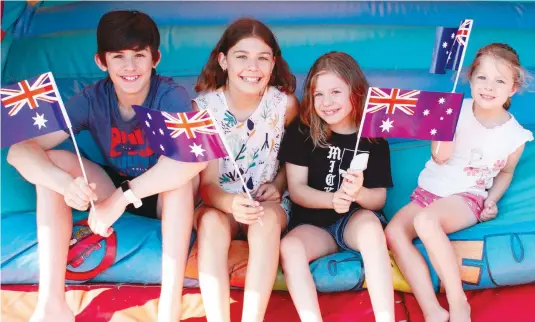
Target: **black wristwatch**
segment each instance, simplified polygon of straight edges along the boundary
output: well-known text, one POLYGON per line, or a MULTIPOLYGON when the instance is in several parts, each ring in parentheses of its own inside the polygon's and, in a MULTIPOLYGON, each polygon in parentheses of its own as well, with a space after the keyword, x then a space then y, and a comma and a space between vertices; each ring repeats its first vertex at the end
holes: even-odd
POLYGON ((142 206, 142 200, 136 196, 130 188, 130 181, 126 180, 122 182, 120 186, 122 190, 124 196, 128 202, 133 204, 135 208, 138 208, 142 206))

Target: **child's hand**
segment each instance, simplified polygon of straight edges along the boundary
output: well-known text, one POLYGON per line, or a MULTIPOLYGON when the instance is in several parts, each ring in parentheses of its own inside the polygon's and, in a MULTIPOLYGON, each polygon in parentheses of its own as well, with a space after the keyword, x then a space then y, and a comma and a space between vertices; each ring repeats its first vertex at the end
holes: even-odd
POLYGON ((113 228, 111 227, 120 217, 124 212, 129 203, 123 195, 121 189, 117 189, 111 195, 101 202, 96 205, 96 209, 92 208, 89 214, 88 223, 91 230, 96 234, 105 237, 109 237, 113 232, 113 228))
POLYGON ((350 206, 353 201, 353 198, 344 192, 343 189, 340 189, 334 193, 333 196, 332 202, 333 206, 333 208, 336 212, 341 214, 346 213, 349 211, 350 206))
POLYGON ((358 170, 349 169, 347 173, 342 174, 344 179, 341 188, 345 193, 355 199, 363 184, 363 172, 358 170))
POLYGON ((279 191, 274 184, 268 183, 264 184, 263 184, 258 188, 255 200, 259 202, 271 201, 280 202, 281 200, 281 195, 279 191))
POLYGON ((263 209, 258 201, 252 200, 248 198, 246 194, 236 194, 232 201, 232 213, 236 221, 243 224, 249 225, 258 222, 258 218, 264 215, 263 209))
POLYGON ((492 200, 486 199, 484 203, 484 208, 480 215, 481 222, 482 221, 488 221, 493 219, 497 216, 498 210, 496 203, 492 200))
POLYGON ((98 197, 94 191, 96 187, 95 183, 86 184, 85 180, 81 177, 77 177, 71 182, 64 192, 64 200, 66 204, 72 208, 82 211, 84 211, 88 209, 91 200, 96 201, 98 197))

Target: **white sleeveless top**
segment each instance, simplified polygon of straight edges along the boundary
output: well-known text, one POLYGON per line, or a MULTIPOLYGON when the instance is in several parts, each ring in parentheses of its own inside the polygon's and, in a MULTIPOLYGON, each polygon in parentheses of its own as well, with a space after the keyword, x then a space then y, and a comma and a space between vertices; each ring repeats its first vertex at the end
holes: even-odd
MULTIPOLYGON (((254 197, 259 186, 265 183, 272 182, 275 178, 279 170, 278 154, 284 130, 287 101, 287 95, 274 87, 269 87, 266 91, 256 109, 245 122, 240 123, 229 110, 224 93, 220 90, 202 93, 194 100, 200 109, 209 109, 223 133, 229 149, 230 154, 234 157, 249 190, 254 197)), ((234 166, 228 157, 219 160, 220 177, 219 181, 222 188, 228 193, 239 193, 244 192, 242 184, 234 166)))
POLYGON ((494 178, 506 164, 508 157, 521 145, 533 140, 533 135, 531 131, 524 129, 511 114, 510 119, 502 125, 489 129, 480 124, 473 114, 473 99, 464 99, 456 130, 453 154, 446 164, 439 165, 431 159, 426 164, 418 179, 418 186, 436 195, 444 197, 459 193, 467 192, 487 198, 488 194, 487 190, 492 186, 494 178))

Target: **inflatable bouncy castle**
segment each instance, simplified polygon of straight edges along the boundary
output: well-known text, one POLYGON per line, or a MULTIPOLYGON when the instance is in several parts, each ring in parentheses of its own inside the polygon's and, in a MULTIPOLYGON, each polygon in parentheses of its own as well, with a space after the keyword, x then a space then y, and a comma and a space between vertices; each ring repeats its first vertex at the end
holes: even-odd
MULTIPOLYGON (((451 91, 454 74, 438 75, 429 73, 437 25, 456 27, 465 18, 475 20, 466 55, 465 67, 472 61, 477 49, 492 42, 506 42, 518 52, 522 65, 535 75, 535 3, 529 1, 451 2, 268 2, 170 2, 2 1, 2 84, 9 84, 49 71, 53 73, 64 101, 106 75, 94 63, 97 23, 105 12, 115 9, 135 9, 145 12, 155 20, 160 30, 162 59, 158 69, 159 74, 172 77, 195 97, 193 86, 213 47, 227 24, 238 17, 251 16, 268 24, 276 34, 285 57, 298 81, 297 97, 301 96, 304 77, 315 59, 329 51, 345 51, 359 62, 372 86, 412 88, 436 91, 451 91)), ((535 142, 526 145, 511 185, 499 203, 500 212, 496 219, 450 235, 460 264, 464 287, 471 301, 474 321, 535 321, 535 273, 535 142)), ((75 212, 67 270, 69 305, 78 308, 76 321, 153 321, 155 306, 152 301, 157 300, 161 269, 161 229, 159 220, 125 214, 114 225, 114 232, 108 239, 94 235, 88 227, 85 212, 75 212)), ((2 149, 1 156, 1 255, 2 317, 7 321, 22 321, 28 318, 35 303, 38 266, 35 214, 36 198, 34 186, 26 181, 6 161, 7 149, 2 149)), ((356 252, 341 252, 313 261, 310 266, 318 290, 325 321, 374 321, 370 303, 365 292, 343 292, 365 290, 366 280, 361 255, 356 252)), ((429 141, 390 140, 391 162, 394 185, 388 192, 385 212, 390 219, 408 201, 419 173, 430 156, 429 141)), ((198 291, 197 250, 193 233, 185 280, 185 290, 183 319, 187 321, 203 321, 202 302, 198 291)), ((392 259, 398 321, 424 321, 409 287, 392 259)), ((240 302, 239 289, 244 286, 248 250, 245 242, 233 241, 229 254, 230 282, 234 289, 231 301, 240 302)), ((535 131, 535 95, 533 86, 513 97, 511 112, 524 128, 535 131)), ((286 292, 275 292, 271 300, 265 321, 297 321, 297 315, 286 292)), ((78 142, 83 156, 98 163, 104 160, 88 133, 78 134, 78 142)), ((470 92, 466 77, 462 73, 457 91, 469 96, 470 92)), ((278 291, 287 290, 281 270, 273 288, 278 291)), ((438 293, 442 290, 441 283, 430 264, 433 285, 438 293)), ((135 139, 118 135, 116 144, 136 144, 135 139)), ((415 244, 430 263, 422 243, 416 239, 415 244)), ((239 316, 237 307, 231 306, 233 316, 239 316)), ((69 143, 59 148, 74 149, 69 143)))

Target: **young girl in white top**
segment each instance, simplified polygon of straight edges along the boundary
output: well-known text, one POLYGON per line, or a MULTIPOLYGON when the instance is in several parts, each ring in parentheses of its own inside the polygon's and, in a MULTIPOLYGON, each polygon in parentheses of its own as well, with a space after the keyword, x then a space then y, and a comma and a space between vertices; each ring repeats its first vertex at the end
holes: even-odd
POLYGON ((468 72, 472 98, 464 101, 453 142, 432 142, 432 160, 428 161, 418 180, 418 186, 411 196, 411 202, 396 214, 386 229, 387 238, 398 265, 413 290, 427 321, 445 321, 460 322, 470 321, 470 307, 464 294, 457 260, 447 235, 485 221, 495 218, 498 212, 497 203, 511 183, 515 168, 527 141, 533 140, 533 134, 522 127, 508 111, 511 98, 524 83, 524 71, 521 67, 517 53, 508 45, 495 43, 482 48, 478 52, 468 72), (429 254, 431 262, 445 288, 450 309, 449 313, 440 306, 435 295, 425 260, 411 242, 416 236, 420 238, 429 254))
POLYGON ((254 200, 249 199, 232 161, 229 157, 211 162, 205 171, 201 173, 200 192, 204 205, 197 209, 194 222, 198 233, 198 263, 200 286, 208 321, 230 321, 228 255, 231 238, 247 238, 250 250, 246 278, 242 321, 262 321, 273 286, 279 261, 279 248, 281 231, 286 228, 289 217, 289 199, 282 197, 286 185, 285 170, 279 167, 277 157, 281 140, 286 126, 296 116, 298 103, 293 93, 295 89, 295 79, 281 55, 281 51, 271 30, 259 21, 248 19, 239 19, 229 26, 212 52, 197 82, 196 90, 201 93, 194 101, 197 108, 208 109, 216 120, 228 144, 230 155, 235 161, 254 200))

